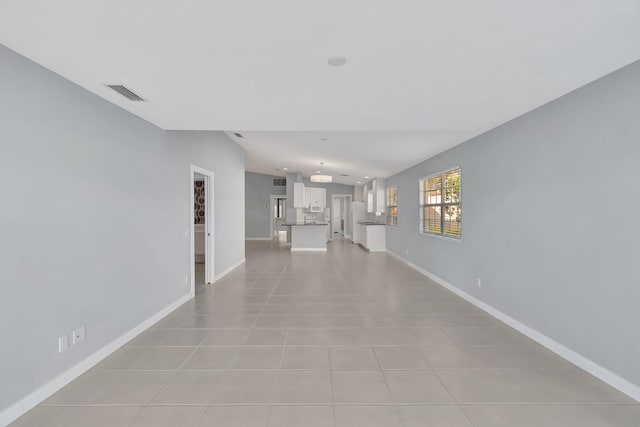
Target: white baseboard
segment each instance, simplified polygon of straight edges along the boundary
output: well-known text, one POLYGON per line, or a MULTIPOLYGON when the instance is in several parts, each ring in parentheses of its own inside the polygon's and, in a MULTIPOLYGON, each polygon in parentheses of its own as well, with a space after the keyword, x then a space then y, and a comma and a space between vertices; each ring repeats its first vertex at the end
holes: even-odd
POLYGON ((84 373, 135 337, 166 316, 193 297, 192 293, 188 293, 114 340, 92 354, 71 368, 59 375, 11 406, 0 413, 0 426, 5 426, 12 422, 45 400, 66 385, 84 373))
POLYGON ((291 252, 327 252, 327 248, 291 248, 291 252))
POLYGON ((225 276, 233 270, 246 262, 246 258, 243 257, 243 258, 238 261, 223 271, 216 275, 214 279, 214 283, 216 282, 225 276))
POLYGON ((635 400, 640 402, 640 387, 576 352, 538 331, 526 325, 454 286, 443 279, 427 271, 405 259, 399 255, 387 249, 387 253, 425 276, 499 320, 550 350, 570 362, 635 400))
POLYGON ((272 240, 272 238, 266 237, 261 237, 257 238, 245 238, 245 240, 252 241, 268 241, 272 240))

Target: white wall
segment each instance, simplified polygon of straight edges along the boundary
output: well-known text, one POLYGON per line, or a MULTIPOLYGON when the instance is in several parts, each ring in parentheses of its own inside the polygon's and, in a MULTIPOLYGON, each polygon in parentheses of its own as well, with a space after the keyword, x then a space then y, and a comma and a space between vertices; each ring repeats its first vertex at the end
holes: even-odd
POLYGON ((495 129, 389 178, 386 185, 398 187, 398 227, 387 227, 386 241, 388 249, 458 288, 635 385, 626 388, 640 398, 640 341, 638 332, 640 323, 640 283, 637 264, 640 253, 640 202, 637 197, 640 180, 640 61, 631 65, 495 129), (418 179, 457 166, 462 170, 462 241, 456 242, 419 234, 418 179), (482 278, 482 289, 476 286, 476 278, 482 278))
POLYGON ((190 210, 190 163, 215 171, 216 272, 222 271, 244 259, 244 154, 241 148, 220 132, 166 132, 86 91, 0 45, 0 261, 0 421, 6 409, 190 291, 184 275, 189 273, 190 240, 184 234, 193 221, 190 210), (65 353, 57 354, 57 337, 85 324, 88 339, 65 353))

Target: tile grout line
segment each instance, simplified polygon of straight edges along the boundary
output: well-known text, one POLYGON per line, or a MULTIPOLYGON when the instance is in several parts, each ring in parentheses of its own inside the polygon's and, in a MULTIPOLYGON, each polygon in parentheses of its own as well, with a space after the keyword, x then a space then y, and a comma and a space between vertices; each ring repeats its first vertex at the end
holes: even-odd
MULTIPOLYGON (((199 344, 195 346, 193 350, 182 362, 173 373, 169 380, 175 378, 178 373, 187 363, 200 348, 202 348, 202 344, 211 333, 210 331, 201 339, 199 344)), ((165 382, 165 384, 158 389, 158 390, 136 417, 133 420, 130 425, 133 426, 135 422, 138 418, 144 412, 144 408, 149 407, 153 401, 165 388, 167 385, 165 382)), ((203 417, 206 412, 206 409, 201 416, 198 421, 203 417)), ((205 306, 203 303, 203 307, 205 306)))
MULTIPOLYGON (((272 411, 276 389, 277 389, 278 381, 280 374, 280 369, 282 365, 282 361, 284 353, 286 346, 284 345, 287 341, 289 329, 287 327, 287 331, 285 334, 285 339, 284 343, 282 347, 279 366, 276 372, 276 378, 272 387, 270 395, 270 402, 268 411, 267 416, 265 422, 265 427, 267 427, 272 411)), ((289 264, 288 262, 283 268, 275 282, 275 283, 263 307, 258 316, 262 315, 265 308, 272 296, 289 264)), ((255 331, 255 322, 253 328, 255 331)))

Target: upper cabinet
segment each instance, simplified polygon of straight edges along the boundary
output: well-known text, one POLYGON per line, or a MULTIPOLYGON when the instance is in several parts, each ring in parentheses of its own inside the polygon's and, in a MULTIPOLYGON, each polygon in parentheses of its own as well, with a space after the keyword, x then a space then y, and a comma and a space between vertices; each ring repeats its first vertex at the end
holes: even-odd
POLYGON ((300 182, 294 183, 294 187, 293 208, 304 208, 306 205, 306 193, 304 184, 300 182))
POLYGON ((367 192, 367 196, 366 200, 367 204, 367 212, 369 213, 373 213, 375 212, 374 207, 374 194, 373 190, 368 190, 367 192))
POLYGON ((367 212, 372 213, 384 213, 386 210, 386 180, 379 178, 374 178, 367 186, 368 190, 366 194, 367 194, 367 212))
POLYGON ((311 209, 326 208, 326 188, 308 187, 306 189, 306 199, 305 206, 311 209))
POLYGON ((376 213, 384 213, 386 210, 386 179, 375 178, 373 182, 374 198, 374 205, 376 213))
POLYGON ((317 210, 326 208, 326 188, 311 187, 307 187, 302 183, 298 182, 294 184, 294 188, 293 207, 296 208, 310 209, 317 210))

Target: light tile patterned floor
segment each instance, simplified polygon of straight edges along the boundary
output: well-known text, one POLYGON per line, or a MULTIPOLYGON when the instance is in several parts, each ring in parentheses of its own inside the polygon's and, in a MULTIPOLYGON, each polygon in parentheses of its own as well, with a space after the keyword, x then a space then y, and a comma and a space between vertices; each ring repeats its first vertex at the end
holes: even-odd
POLYGON ((271 427, 444 426, 448 427, 581 426, 640 426, 640 405, 565 361, 383 253, 368 253, 344 240, 331 242, 328 254, 295 254, 268 242, 250 242, 247 246, 247 263, 213 286, 197 285, 197 296, 17 421, 14 426, 172 426, 271 427))

